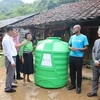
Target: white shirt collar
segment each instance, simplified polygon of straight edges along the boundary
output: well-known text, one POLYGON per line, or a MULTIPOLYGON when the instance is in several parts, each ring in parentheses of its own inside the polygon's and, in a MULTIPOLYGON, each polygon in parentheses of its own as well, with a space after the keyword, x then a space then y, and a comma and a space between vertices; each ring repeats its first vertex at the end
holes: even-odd
POLYGON ((6 33, 5 35, 10 39, 12 39, 12 37, 6 33))

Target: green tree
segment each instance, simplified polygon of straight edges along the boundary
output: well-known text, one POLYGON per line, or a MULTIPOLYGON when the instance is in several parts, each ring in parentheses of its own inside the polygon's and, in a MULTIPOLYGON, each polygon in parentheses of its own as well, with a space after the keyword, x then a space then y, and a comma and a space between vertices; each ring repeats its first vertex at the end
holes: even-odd
POLYGON ((4 0, 0 1, 0 20, 13 17, 26 15, 29 14, 36 12, 41 12, 46 11, 50 9, 54 8, 61 5, 62 4, 76 2, 85 1, 87 0, 37 0, 32 3, 33 4, 28 4, 24 3, 20 0, 4 0))

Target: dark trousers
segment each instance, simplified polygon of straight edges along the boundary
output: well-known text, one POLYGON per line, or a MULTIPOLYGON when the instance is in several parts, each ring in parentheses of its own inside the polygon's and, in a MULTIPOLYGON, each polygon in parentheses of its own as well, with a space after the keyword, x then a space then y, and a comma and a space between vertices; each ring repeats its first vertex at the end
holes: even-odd
MULTIPOLYGON (((17 55, 16 58, 16 72, 17 76, 16 77, 19 78, 20 76, 20 63, 21 63, 19 55, 17 55)), ((14 79, 15 79, 15 73, 14 75, 14 79)))
POLYGON ((76 86, 76 77, 77 79, 77 87, 80 88, 82 83, 82 69, 83 57, 74 57, 70 56, 69 58, 70 70, 70 71, 71 85, 76 86))
POLYGON ((18 54, 16 57, 16 68, 17 78, 21 77, 20 76, 20 65, 21 61, 20 63, 20 58, 18 54))

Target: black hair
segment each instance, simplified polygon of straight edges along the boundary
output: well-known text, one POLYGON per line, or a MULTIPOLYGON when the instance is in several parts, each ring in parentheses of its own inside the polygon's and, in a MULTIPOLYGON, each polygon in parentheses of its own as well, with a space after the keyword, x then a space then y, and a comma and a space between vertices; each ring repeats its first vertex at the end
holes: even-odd
POLYGON ((27 39, 27 35, 32 33, 29 32, 25 34, 25 39, 27 39))
POLYGON ((14 30, 12 29, 16 28, 12 25, 8 25, 7 28, 7 32, 12 31, 14 30))

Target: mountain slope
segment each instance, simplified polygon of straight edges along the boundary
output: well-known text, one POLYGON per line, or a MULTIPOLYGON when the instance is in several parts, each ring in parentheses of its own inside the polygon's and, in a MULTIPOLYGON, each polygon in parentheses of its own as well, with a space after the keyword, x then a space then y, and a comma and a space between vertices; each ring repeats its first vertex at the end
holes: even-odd
POLYGON ((37 12, 42 12, 56 7, 62 4, 67 3, 77 2, 82 1, 87 1, 85 0, 37 0, 32 3, 34 4, 28 4, 24 3, 20 0, 3 0, 1 1, 0 2, 0 20, 14 17, 19 16, 21 16, 37 12))

